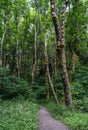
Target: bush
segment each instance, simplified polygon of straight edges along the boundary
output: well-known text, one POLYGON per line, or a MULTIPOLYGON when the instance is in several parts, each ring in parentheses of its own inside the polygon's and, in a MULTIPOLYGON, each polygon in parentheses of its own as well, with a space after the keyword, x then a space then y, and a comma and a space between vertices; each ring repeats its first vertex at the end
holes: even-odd
POLYGON ((33 86, 33 91, 32 96, 37 99, 40 100, 38 99, 42 99, 46 98, 46 94, 47 90, 46 92, 46 86, 35 83, 33 86))
POLYGON ((75 109, 79 109, 83 111, 88 112, 88 98, 86 97, 84 97, 84 98, 80 100, 81 99, 75 100, 73 100, 73 105, 75 109))
POLYGON ((27 99, 29 97, 31 90, 31 89, 28 83, 26 83, 28 82, 22 79, 17 77, 11 76, 7 75, 9 76, 4 76, 0 77, 0 94, 3 99, 9 98, 13 98, 19 96, 17 95, 22 95, 26 97, 27 99))
POLYGON ((74 79, 73 85, 72 83, 73 93, 73 97, 76 99, 83 99, 84 97, 88 97, 88 66, 81 66, 80 68, 80 65, 78 69, 77 67, 75 74, 74 79))
POLYGON ((74 79, 73 77, 74 81, 72 85, 72 90, 73 100, 73 104, 76 109, 79 109, 83 111, 88 112, 88 66, 79 66, 78 69, 77 67, 74 75, 74 79))

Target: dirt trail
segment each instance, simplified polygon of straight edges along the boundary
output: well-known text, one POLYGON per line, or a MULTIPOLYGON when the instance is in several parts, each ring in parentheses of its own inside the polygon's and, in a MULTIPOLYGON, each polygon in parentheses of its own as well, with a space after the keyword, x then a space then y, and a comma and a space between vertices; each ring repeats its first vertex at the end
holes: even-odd
POLYGON ((41 107, 40 106, 39 115, 39 130, 69 130, 64 124, 59 121, 55 120, 46 109, 47 108, 41 107))

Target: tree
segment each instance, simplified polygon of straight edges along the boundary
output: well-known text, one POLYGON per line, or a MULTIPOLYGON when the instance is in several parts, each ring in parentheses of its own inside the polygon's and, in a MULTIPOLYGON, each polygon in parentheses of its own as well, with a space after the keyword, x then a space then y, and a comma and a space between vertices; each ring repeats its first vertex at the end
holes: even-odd
MULTIPOLYGON (((32 68, 32 86, 34 84, 34 79, 35 79, 36 66, 37 66, 37 35, 38 35, 38 31, 39 31, 39 23, 38 23, 39 13, 40 13, 40 11, 39 8, 36 7, 35 25, 34 25, 34 60, 33 60, 33 68, 32 68)), ((36 3, 37 4, 37 3, 36 3)), ((37 5, 36 6, 37 6, 37 5)))
POLYGON ((3 65, 2 60, 2 56, 3 44, 5 38, 6 32, 6 24, 5 27, 1 40, 0 45, 0 67, 4 66, 3 65))
POLYGON ((66 46, 67 54, 68 66, 72 72, 76 72, 74 71, 77 65, 77 63, 83 62, 87 63, 86 60, 86 59, 88 56, 87 51, 88 53, 88 49, 87 40, 88 42, 87 34, 88 36, 87 29, 87 23, 88 19, 87 10, 88 2, 86 2, 79 0, 75 0, 70 3, 71 7, 68 12, 67 14, 66 27, 66 46), (71 56, 68 56, 69 55, 71 56))
POLYGON ((46 73, 46 88, 47 86, 48 93, 49 95, 49 90, 47 82, 49 81, 51 89, 53 93, 55 100, 57 104, 59 103, 58 98, 55 91, 53 83, 51 78, 50 73, 48 62, 47 48, 46 33, 45 36, 45 40, 44 45, 45 43, 44 55, 45 59, 46 73))
POLYGON ((60 69, 61 73, 62 81, 64 86, 65 100, 66 105, 70 107, 72 102, 71 92, 70 90, 70 86, 67 70, 66 66, 66 62, 65 47, 64 49, 65 45, 65 40, 64 36, 65 26, 65 18, 66 8, 68 1, 69 0, 66 0, 66 1, 63 7, 62 18, 62 26, 60 26, 60 25, 57 14, 56 13, 56 8, 55 3, 56 5, 55 0, 50 0, 51 6, 52 19, 54 24, 56 36, 56 43, 57 41, 56 45, 57 47, 56 49, 58 58, 59 58, 60 69))

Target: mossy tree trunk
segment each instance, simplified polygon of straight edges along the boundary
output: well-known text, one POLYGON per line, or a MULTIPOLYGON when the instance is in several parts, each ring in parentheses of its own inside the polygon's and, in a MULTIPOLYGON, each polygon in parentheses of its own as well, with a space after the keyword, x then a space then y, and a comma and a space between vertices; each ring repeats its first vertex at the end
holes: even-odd
MULTIPOLYGON (((47 81, 46 79, 47 83, 49 80, 49 82, 51 89, 52 92, 54 96, 55 100, 57 104, 59 103, 57 95, 55 91, 53 83, 51 77, 49 68, 48 61, 47 48, 46 35, 45 36, 45 43, 44 41, 45 45, 44 54, 45 59, 46 73, 46 77, 47 81)), ((48 90, 47 95, 49 94, 49 90, 48 86, 47 87, 48 90)), ((47 86, 48 84, 46 83, 47 86)))
POLYGON ((51 7, 52 19, 54 24, 56 36, 56 43, 57 41, 56 45, 57 49, 56 47, 57 55, 58 60, 59 58, 59 63, 61 74, 63 84, 64 88, 65 98, 65 104, 69 107, 71 106, 72 102, 72 100, 70 88, 70 84, 67 71, 66 62, 65 46, 65 36, 64 38, 65 33, 64 35, 65 29, 65 20, 66 6, 68 2, 68 0, 66 0, 65 4, 63 5, 62 18, 62 26, 60 26, 60 25, 57 14, 56 13, 56 8, 55 3, 56 5, 55 0, 50 0, 51 7))
POLYGON ((35 32, 34 45, 34 60, 32 72, 32 86, 34 83, 35 74, 37 62, 37 44, 36 39, 37 41, 37 37, 36 24, 35 27, 35 32))
POLYGON ((4 66, 3 65, 2 60, 2 52, 3 48, 2 50, 3 46, 3 43, 5 38, 6 32, 6 27, 5 25, 5 29, 1 39, 0 48, 0 67, 4 66))

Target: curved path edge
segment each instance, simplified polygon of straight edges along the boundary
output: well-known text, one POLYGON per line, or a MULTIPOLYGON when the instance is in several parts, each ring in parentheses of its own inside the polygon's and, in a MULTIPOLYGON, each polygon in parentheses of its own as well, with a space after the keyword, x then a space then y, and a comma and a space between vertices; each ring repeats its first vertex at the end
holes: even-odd
POLYGON ((39 116, 39 129, 37 130, 69 130, 64 124, 59 121, 55 120, 50 114, 45 107, 41 106, 38 114, 39 116))

